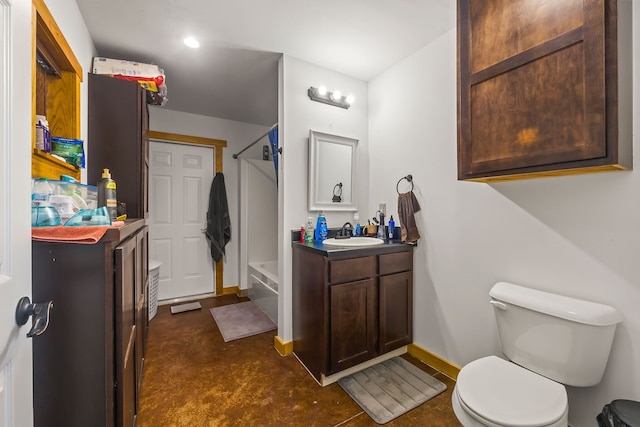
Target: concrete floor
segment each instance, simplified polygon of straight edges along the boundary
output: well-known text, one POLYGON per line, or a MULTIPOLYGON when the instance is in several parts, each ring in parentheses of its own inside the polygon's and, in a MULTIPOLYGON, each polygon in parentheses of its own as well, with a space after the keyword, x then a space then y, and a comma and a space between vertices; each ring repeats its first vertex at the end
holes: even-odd
MULTIPOLYGON (((293 355, 282 357, 273 347, 274 331, 225 343, 209 310, 213 307, 244 301, 233 294, 221 297, 200 300, 203 309, 174 315, 170 314, 170 306, 159 306, 157 315, 150 323, 136 427, 194 426, 342 426, 354 427, 378 425, 335 383, 325 387, 320 387, 293 355)), ((451 408, 451 392, 455 385, 454 381, 407 354, 405 358, 447 385, 446 391, 387 424, 387 426, 421 426, 442 427, 460 426, 451 408)))

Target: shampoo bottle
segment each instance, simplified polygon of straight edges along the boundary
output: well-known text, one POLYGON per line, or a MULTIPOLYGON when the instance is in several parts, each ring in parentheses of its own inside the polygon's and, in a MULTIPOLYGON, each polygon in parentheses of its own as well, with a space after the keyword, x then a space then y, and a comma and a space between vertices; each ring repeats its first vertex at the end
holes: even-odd
POLYGON ((111 177, 109 169, 105 168, 103 171, 102 177, 98 184, 98 207, 106 206, 112 221, 115 221, 117 216, 116 182, 111 177))

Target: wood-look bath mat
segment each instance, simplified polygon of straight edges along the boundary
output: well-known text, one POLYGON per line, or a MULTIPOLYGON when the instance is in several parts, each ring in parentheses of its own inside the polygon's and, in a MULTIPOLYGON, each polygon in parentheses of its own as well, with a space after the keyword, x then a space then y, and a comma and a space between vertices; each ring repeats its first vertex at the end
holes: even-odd
POLYGON ((446 390, 446 385, 407 361, 400 357, 395 357, 338 380, 339 384, 360 407, 378 424, 385 424, 434 397, 446 390))
POLYGON ((276 329, 276 325, 256 304, 251 301, 211 308, 210 311, 219 328, 225 342, 231 341, 265 332, 276 329))

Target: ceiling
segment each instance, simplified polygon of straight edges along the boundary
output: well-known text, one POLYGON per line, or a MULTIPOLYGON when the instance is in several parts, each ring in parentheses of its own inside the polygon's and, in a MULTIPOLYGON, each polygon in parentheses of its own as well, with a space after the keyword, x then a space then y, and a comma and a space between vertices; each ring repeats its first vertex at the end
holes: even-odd
POLYGON ((282 53, 364 81, 368 81, 455 26, 456 1, 452 0, 164 0, 76 0, 100 56, 156 64, 165 71, 167 88, 167 109, 268 126, 277 122, 277 63, 282 53), (200 49, 190 49, 181 42, 187 35, 200 39, 200 49))

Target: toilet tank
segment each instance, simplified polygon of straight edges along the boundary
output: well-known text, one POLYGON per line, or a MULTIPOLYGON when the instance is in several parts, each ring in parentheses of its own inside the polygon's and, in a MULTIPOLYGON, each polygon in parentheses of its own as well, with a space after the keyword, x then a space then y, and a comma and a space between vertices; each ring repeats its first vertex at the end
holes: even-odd
POLYGON ((601 381, 609 355, 616 326, 621 320, 619 312, 614 308, 606 305, 559 295, 500 281, 490 290, 491 302, 494 307, 501 346, 504 355, 517 364, 553 380, 570 386, 593 386, 601 381))

